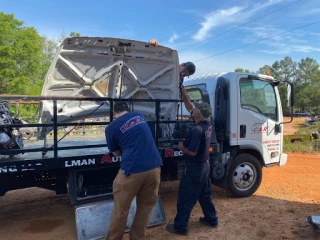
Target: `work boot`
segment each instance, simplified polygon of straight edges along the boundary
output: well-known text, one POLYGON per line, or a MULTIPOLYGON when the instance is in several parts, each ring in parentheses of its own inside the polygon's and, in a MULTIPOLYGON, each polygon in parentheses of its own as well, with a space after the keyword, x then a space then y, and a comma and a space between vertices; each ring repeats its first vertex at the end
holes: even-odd
POLYGON ((180 231, 175 228, 174 224, 169 224, 166 226, 166 230, 171 233, 179 234, 180 235, 187 236, 188 234, 188 232, 186 231, 181 231, 180 229, 180 231))
POLYGON ((210 222, 204 217, 200 217, 199 220, 199 222, 205 225, 207 225, 213 227, 217 227, 218 225, 218 221, 217 220, 214 222, 210 222))

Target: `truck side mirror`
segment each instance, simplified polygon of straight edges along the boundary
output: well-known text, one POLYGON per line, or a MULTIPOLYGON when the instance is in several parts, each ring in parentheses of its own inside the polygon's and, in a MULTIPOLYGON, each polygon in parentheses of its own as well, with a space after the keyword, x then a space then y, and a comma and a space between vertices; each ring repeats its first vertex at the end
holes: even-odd
POLYGON ((287 103, 288 107, 293 107, 294 105, 294 87, 293 83, 286 81, 287 83, 287 103))

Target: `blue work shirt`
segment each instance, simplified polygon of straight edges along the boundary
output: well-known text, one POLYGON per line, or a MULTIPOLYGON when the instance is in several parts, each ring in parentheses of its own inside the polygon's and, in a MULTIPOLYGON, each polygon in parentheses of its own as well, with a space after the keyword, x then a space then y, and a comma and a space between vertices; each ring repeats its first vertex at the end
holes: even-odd
POLYGON ((212 126, 212 125, 206 122, 202 121, 201 121, 192 128, 189 133, 186 140, 183 145, 190 151, 198 153, 194 156, 190 156, 186 154, 185 155, 185 160, 190 163, 202 163, 206 162, 209 158, 209 153, 210 143, 213 131, 212 126))
POLYGON ((148 124, 143 115, 143 114, 135 112, 130 112, 121 116, 110 123, 105 132, 108 145, 110 152, 114 152, 118 150, 122 151, 121 168, 124 171, 129 174, 144 172, 153 169, 162 165, 162 160, 148 124))

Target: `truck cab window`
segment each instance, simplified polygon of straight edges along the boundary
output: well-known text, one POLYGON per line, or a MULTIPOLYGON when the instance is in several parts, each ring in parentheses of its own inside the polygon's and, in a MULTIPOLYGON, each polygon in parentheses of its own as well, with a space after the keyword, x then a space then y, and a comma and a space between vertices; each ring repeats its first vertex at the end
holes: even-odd
MULTIPOLYGON (((187 87, 186 89, 189 96, 192 102, 203 102, 203 94, 199 88, 193 86, 191 87, 187 87)), ((179 113, 183 116, 190 116, 190 114, 187 110, 182 101, 182 106, 181 113, 179 113)))
POLYGON ((274 88, 272 84, 268 82, 260 80, 244 79, 240 79, 241 108, 253 111, 265 116, 273 120, 277 121, 278 119, 277 103, 274 88))
POLYGON ((202 102, 202 95, 199 89, 195 89, 189 88, 191 89, 187 89, 187 92, 190 97, 191 100, 193 101, 202 102))

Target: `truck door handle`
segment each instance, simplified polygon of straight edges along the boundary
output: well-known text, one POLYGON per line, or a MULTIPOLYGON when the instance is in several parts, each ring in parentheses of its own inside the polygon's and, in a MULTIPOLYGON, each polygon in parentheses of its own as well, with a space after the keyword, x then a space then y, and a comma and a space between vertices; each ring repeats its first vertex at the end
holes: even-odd
POLYGON ((240 125, 240 138, 245 138, 246 136, 246 125, 240 125))

